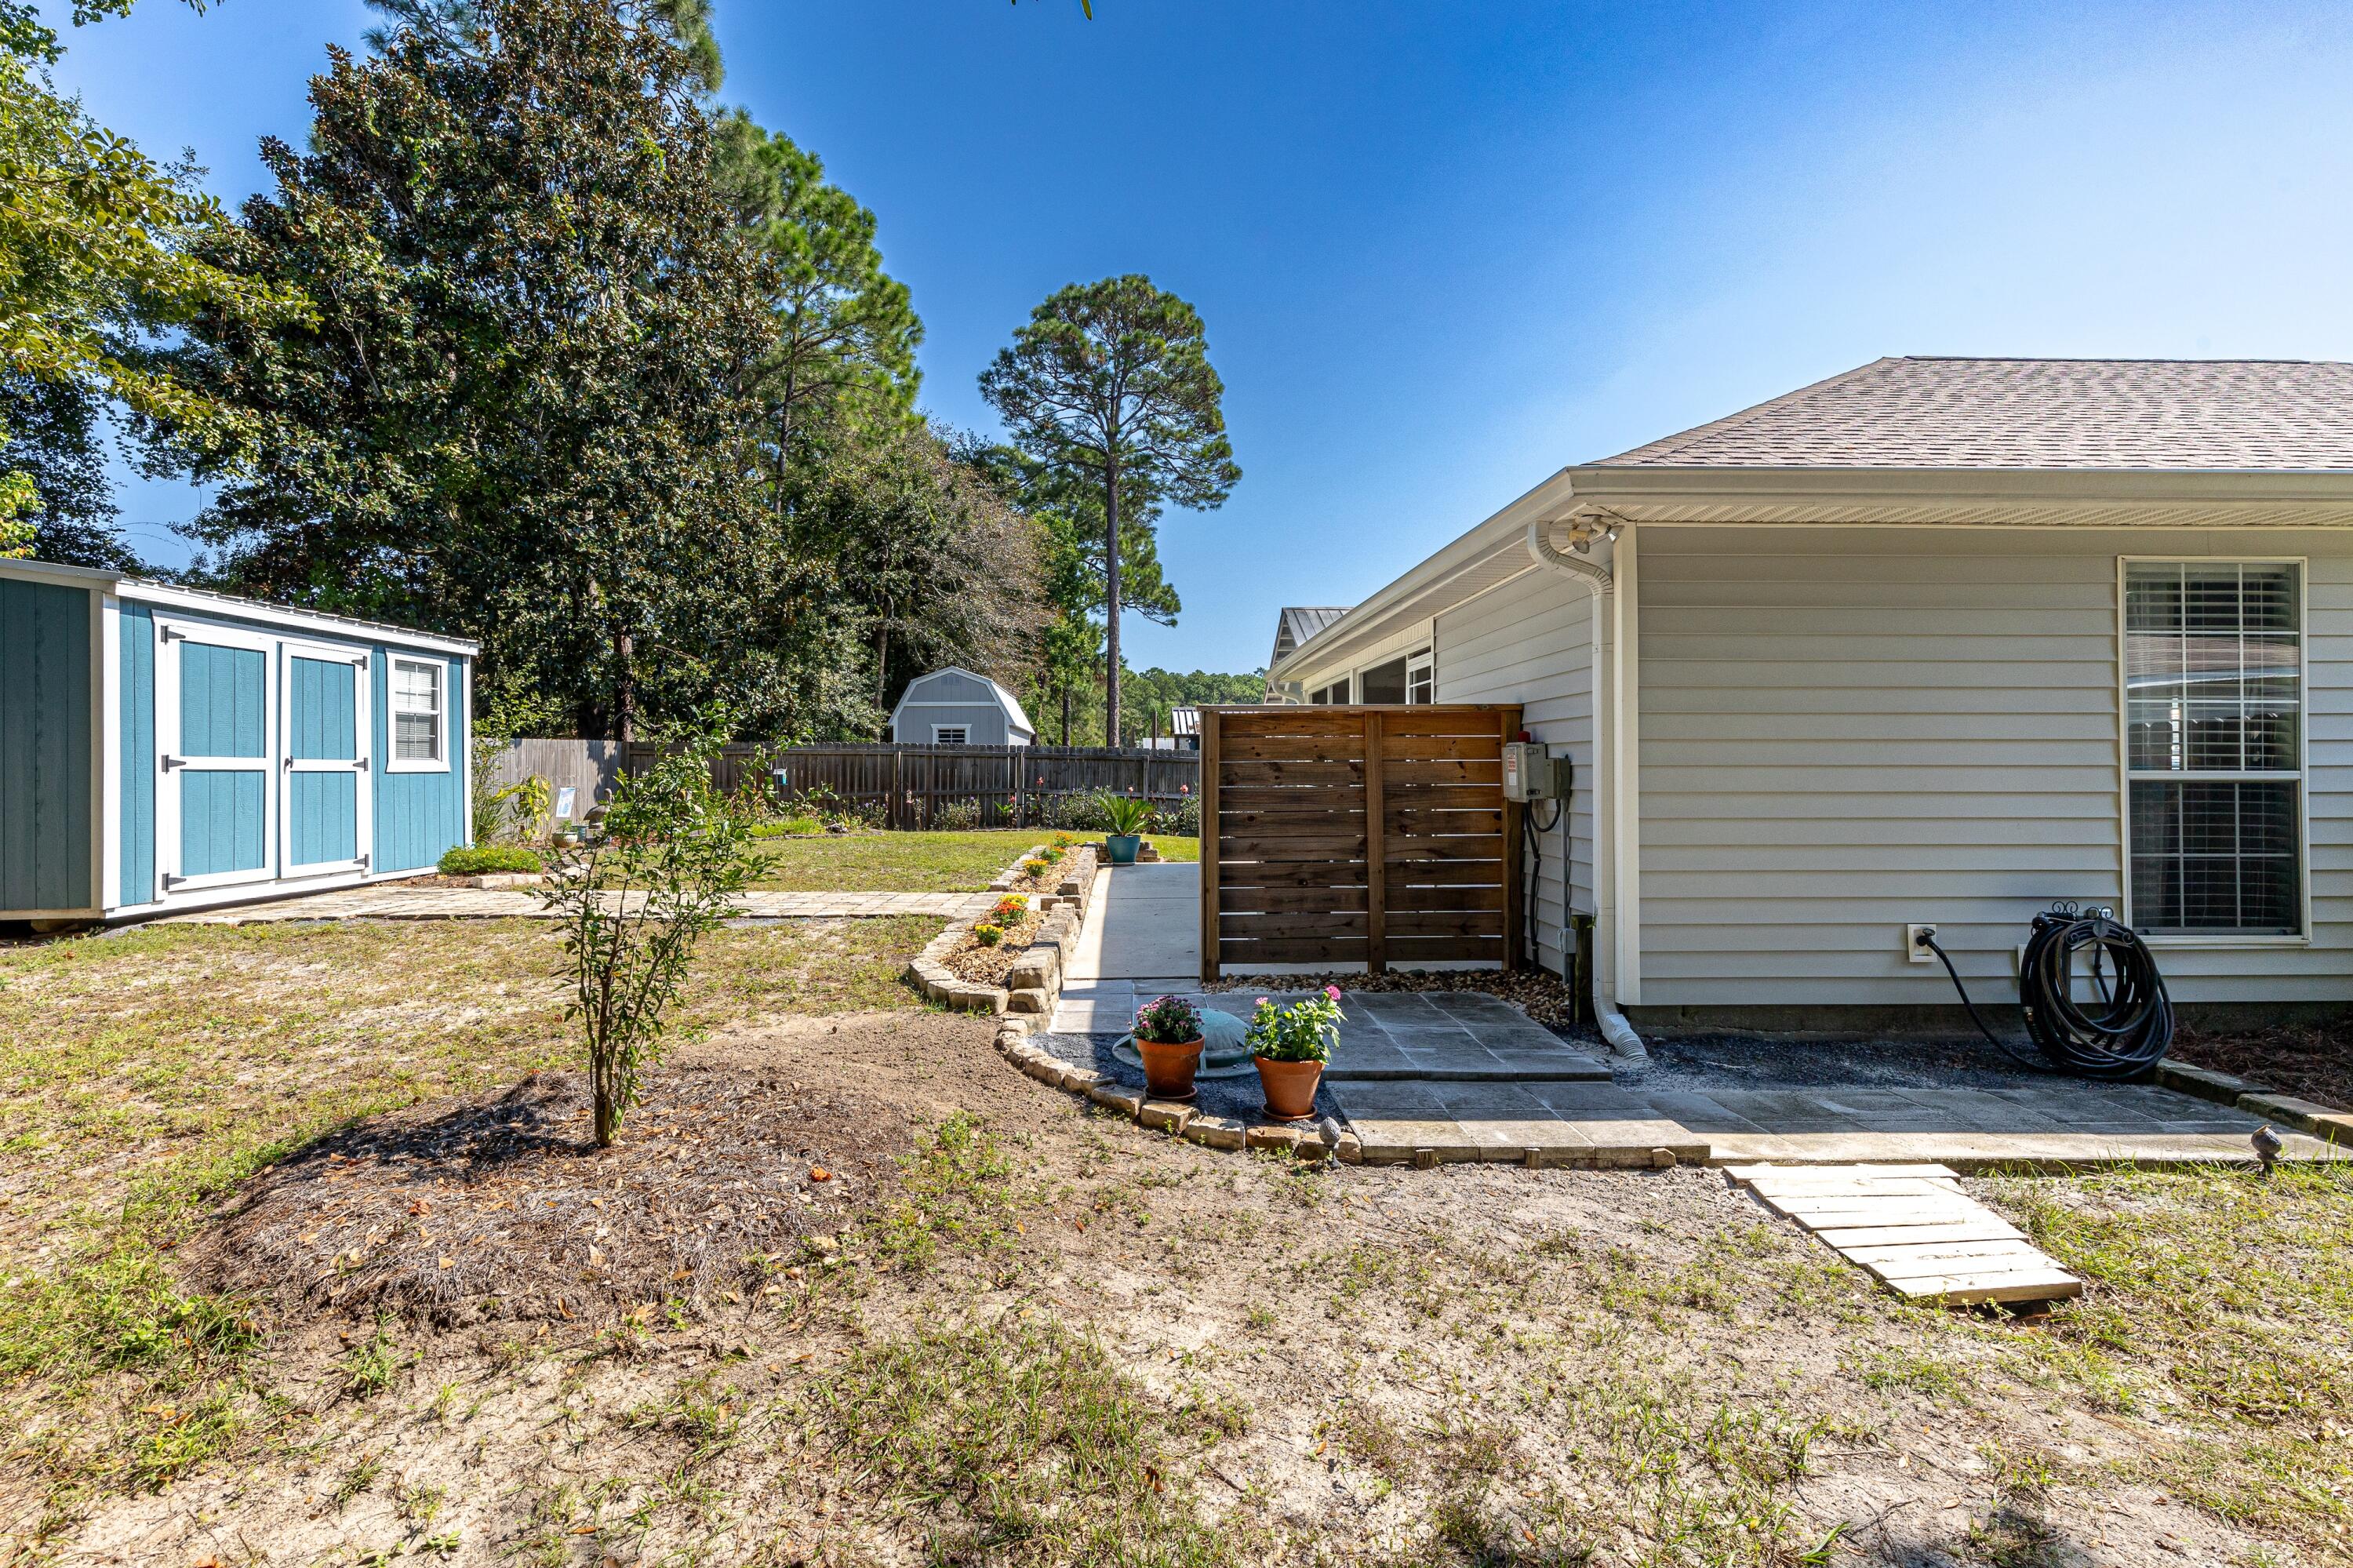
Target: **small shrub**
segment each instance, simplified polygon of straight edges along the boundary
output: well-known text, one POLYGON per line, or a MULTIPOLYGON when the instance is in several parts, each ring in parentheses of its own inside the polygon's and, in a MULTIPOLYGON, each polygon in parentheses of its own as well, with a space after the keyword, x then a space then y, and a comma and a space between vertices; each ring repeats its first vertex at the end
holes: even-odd
POLYGON ((1026 860, 1022 865, 1022 871, 1028 876, 1034 879, 1043 876, 1051 867, 1052 863, 1041 858, 1026 860))
POLYGON ((606 822, 607 835, 545 893, 546 906, 562 920, 573 995, 565 1015, 579 1022, 586 1052, 596 1145, 609 1148, 638 1095, 641 1070, 659 1055, 670 1011, 702 938, 720 926, 765 863, 751 844, 749 822, 711 788, 712 766, 723 741, 717 730, 681 729, 656 736, 657 761, 623 778, 613 792, 606 822))
POLYGON ((1255 1055, 1277 1062, 1328 1062, 1342 1016, 1337 986, 1327 986, 1321 995, 1304 999, 1287 1007, 1278 1008, 1267 998, 1260 997, 1246 1038, 1255 1055))
POLYGON ((931 823, 933 829, 940 831, 974 831, 980 825, 981 807, 977 799, 963 799, 939 803, 934 808, 931 823))
POLYGON ((1149 800, 1142 796, 1117 793, 1105 789, 1097 793, 1093 803, 1106 824, 1106 832, 1115 836, 1141 835, 1151 828, 1155 809, 1149 800))
POLYGON ((983 922, 974 925, 973 933, 976 942, 981 947, 993 947, 998 945, 1004 935, 1004 928, 999 925, 990 922, 983 922))
POLYGON ((438 873, 447 875, 470 875, 495 873, 538 873, 543 870, 542 859, 535 851, 517 845, 476 845, 453 847, 443 854, 438 864, 438 873))
POLYGON ((791 815, 774 821, 762 823, 752 830, 754 836, 759 838, 797 837, 817 835, 825 832, 825 823, 816 817, 808 815, 791 815))

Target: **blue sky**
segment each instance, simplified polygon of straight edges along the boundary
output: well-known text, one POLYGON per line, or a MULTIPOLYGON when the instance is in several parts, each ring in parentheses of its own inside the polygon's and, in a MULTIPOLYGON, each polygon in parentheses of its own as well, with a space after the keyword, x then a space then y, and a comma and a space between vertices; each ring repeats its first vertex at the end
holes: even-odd
MULTIPOLYGON (((1248 670, 1264 661, 1281 603, 1351 603, 1563 464, 1610 453, 1887 353, 2353 358, 2353 16, 2342 6, 2185 5, 1573 5, 1516 0, 1097 0, 1092 24, 1070 0, 717 0, 729 99, 820 154, 833 176, 877 212, 883 251, 924 319, 924 403, 951 423, 993 429, 974 378, 1036 302, 1063 282, 1137 270, 1192 301, 1206 317, 1243 481, 1221 512, 1166 518, 1162 554, 1187 607, 1177 628, 1126 627, 1132 663, 1248 670)), ((75 32, 61 75, 100 119, 161 155, 191 146, 230 201, 258 187, 257 136, 302 137, 305 82, 332 40, 355 45, 370 18, 357 0, 224 0, 206 16, 144 0, 132 18, 75 32)), ((172 557, 162 525, 195 504, 179 486, 131 485, 123 500, 142 548, 172 557)))

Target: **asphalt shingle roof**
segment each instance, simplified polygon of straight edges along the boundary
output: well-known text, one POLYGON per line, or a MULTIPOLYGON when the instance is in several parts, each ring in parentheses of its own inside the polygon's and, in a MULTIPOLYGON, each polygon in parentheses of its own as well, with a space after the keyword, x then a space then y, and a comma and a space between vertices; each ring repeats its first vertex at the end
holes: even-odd
POLYGON ((2353 470, 2353 363, 2289 361, 2157 361, 1886 357, 1731 416, 1603 460, 1596 467, 2273 471, 2353 470))

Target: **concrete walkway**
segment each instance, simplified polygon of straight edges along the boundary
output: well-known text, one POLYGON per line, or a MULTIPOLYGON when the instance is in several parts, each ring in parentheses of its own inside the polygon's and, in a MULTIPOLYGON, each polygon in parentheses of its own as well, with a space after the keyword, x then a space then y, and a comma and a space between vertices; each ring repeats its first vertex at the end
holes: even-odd
MULTIPOLYGON (((231 925, 351 919, 552 918, 554 915, 532 891, 428 886, 419 887, 390 884, 331 891, 262 903, 201 910, 163 917, 162 923, 231 925)), ((740 895, 740 917, 758 919, 928 915, 953 918, 995 896, 989 894, 865 892, 753 892, 740 895)))
MULTIPOLYGON (((1384 1162, 1501 1161, 1587 1167, 1693 1162, 1936 1163, 1957 1166, 2229 1163, 2248 1161, 2256 1117, 2152 1086, 2111 1086, 2023 1075, 2000 1087, 1883 1087, 1836 1083, 1707 1091, 1611 1081, 1609 1064, 1533 1022, 1511 1004, 1478 993, 1361 991, 1345 995, 1340 1043, 1325 1077, 1325 1093, 1363 1139, 1366 1160, 1384 1162)), ((1139 1003, 1166 992, 1245 1015, 1259 992, 1199 991, 1198 866, 1166 863, 1103 870, 1044 1044, 1087 1066, 1102 1065, 1088 1038, 1125 1032, 1139 1003)), ((2305 1135, 2284 1134, 2285 1159, 2328 1159, 2353 1155, 2305 1135)))
POLYGON ((1200 969, 1198 937, 1199 870, 1195 863, 1162 862, 1099 869, 1091 906, 1075 951, 1065 971, 1066 980, 1146 980, 1160 991, 1198 984, 1200 969))

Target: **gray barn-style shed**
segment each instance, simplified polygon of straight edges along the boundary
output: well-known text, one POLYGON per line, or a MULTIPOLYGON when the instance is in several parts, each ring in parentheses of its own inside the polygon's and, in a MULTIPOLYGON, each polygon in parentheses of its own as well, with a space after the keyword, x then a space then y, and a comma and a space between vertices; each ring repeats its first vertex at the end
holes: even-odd
POLYGON ((1028 746, 1035 743, 1035 728, 1017 697, 998 682, 960 667, 950 666, 923 674, 909 683, 892 716, 892 740, 901 744, 966 744, 979 746, 1028 746))

